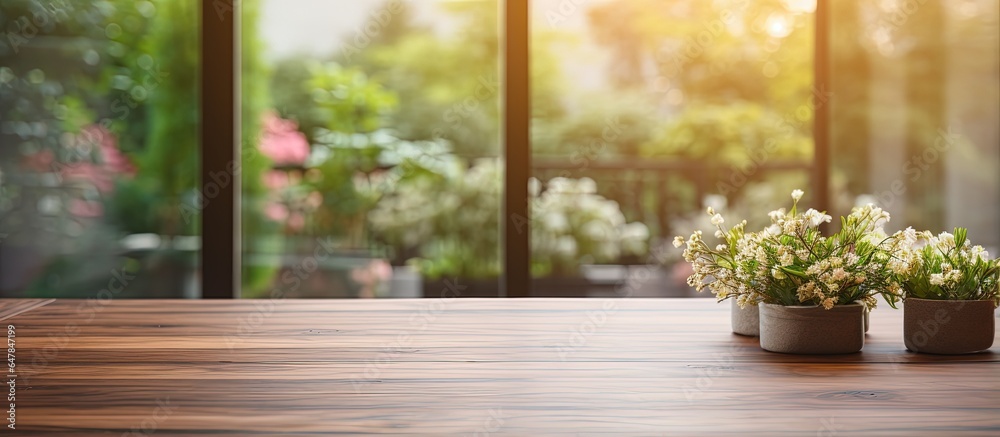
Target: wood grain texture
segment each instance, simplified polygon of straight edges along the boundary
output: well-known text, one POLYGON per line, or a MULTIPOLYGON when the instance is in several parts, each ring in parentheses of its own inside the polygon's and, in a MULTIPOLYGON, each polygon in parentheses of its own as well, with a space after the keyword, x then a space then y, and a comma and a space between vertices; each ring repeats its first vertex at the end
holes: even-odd
POLYGON ((113 301, 100 304, 62 299, 9 318, 17 333, 17 431, 10 435, 421 435, 535 436, 556 435, 901 435, 998 435, 1000 424, 1000 350, 965 356, 918 355, 903 349, 901 310, 876 309, 863 352, 844 356, 797 356, 762 352, 756 340, 729 333, 729 306, 706 299, 430 299, 379 301, 113 301))

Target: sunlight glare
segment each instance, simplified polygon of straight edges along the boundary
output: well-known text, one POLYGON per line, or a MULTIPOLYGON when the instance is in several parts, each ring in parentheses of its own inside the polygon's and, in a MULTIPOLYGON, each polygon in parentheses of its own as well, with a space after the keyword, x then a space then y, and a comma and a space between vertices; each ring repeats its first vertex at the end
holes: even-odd
POLYGON ((765 31, 771 36, 775 38, 783 38, 789 35, 792 30, 792 25, 786 16, 782 14, 774 13, 769 16, 765 24, 765 31))

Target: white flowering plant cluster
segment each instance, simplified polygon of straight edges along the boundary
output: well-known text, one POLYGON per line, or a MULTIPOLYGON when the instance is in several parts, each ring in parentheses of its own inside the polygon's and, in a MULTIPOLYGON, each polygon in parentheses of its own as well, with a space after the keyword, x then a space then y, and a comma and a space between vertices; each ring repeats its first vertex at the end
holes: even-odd
MULTIPOLYGON (((426 277, 494 278, 501 274, 499 233, 503 170, 502 163, 496 159, 482 159, 467 168, 463 167, 444 174, 430 173, 398 181, 367 217, 376 237, 401 252, 418 253, 420 257, 409 260, 426 277)), ((530 185, 532 272, 537 276, 578 274, 579 265, 587 263, 615 262, 623 257, 645 255, 648 249, 649 231, 643 223, 628 223, 618 204, 598 194, 596 184, 592 179, 554 178, 543 185, 532 177, 530 185)))
POLYGON ((882 228, 889 220, 889 214, 873 205, 855 208, 849 216, 841 218, 841 230, 827 237, 819 229, 820 225, 831 221, 833 217, 812 208, 799 213, 798 203, 804 194, 800 189, 792 192, 793 203, 790 211, 783 208, 768 213, 772 224, 758 232, 746 232, 746 220, 729 229, 724 228, 725 218, 711 209, 707 210, 718 229, 715 235, 721 242, 714 247, 705 241, 699 230, 688 238, 676 237, 673 244, 678 247, 685 246, 684 257, 694 269, 687 283, 700 291, 707 287, 721 300, 735 297, 742 308, 762 302, 783 305, 816 305, 829 309, 835 306, 861 302, 871 308, 875 307, 877 295, 882 294, 893 303, 896 298, 893 273, 888 267, 904 242, 902 232, 887 237, 882 228))
POLYGON ((910 297, 939 300, 992 300, 995 305, 1000 305, 1000 260, 991 260, 988 253, 982 246, 972 245, 966 228, 956 227, 953 233, 943 232, 936 236, 927 231, 917 233, 909 229, 896 234, 904 235, 898 238, 906 243, 901 247, 897 261, 891 265, 898 285, 894 292, 901 298, 910 297))
POLYGON ((649 229, 641 222, 628 223, 618 203, 597 194, 596 182, 589 178, 574 179, 558 177, 548 181, 543 192, 540 181, 534 178, 530 179, 529 190, 531 201, 533 275, 572 275, 582 262, 591 263, 613 262, 623 257, 644 255, 648 251, 649 229))

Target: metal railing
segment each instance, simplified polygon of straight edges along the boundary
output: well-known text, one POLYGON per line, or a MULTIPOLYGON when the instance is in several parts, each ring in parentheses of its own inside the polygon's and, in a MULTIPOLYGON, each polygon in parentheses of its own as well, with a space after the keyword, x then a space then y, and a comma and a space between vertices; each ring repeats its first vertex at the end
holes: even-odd
POLYGON ((617 202, 628 220, 642 222, 649 227, 652 239, 670 237, 672 219, 701 209, 707 194, 722 194, 719 188, 723 186, 738 192, 749 183, 766 180, 770 176, 780 172, 804 172, 808 175, 813 176, 814 166, 812 162, 792 161, 763 163, 756 166, 752 172, 704 162, 627 159, 589 162, 585 167, 557 160, 535 159, 532 176, 544 182, 555 177, 579 178, 588 177, 596 182, 598 194, 617 202), (731 184, 734 172, 742 172, 739 176, 740 184, 731 184))

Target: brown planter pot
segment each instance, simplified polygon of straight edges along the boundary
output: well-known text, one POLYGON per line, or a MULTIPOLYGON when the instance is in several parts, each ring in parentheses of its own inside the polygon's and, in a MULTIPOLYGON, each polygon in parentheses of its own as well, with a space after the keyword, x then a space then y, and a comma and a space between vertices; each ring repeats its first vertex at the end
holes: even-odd
POLYGON ((987 350, 994 344, 995 332, 994 302, 986 300, 933 300, 914 298, 907 298, 904 302, 904 343, 907 349, 914 352, 934 354, 965 354, 987 350))
POLYGON ((864 331, 866 334, 869 330, 870 326, 870 316, 871 310, 867 308, 865 308, 863 316, 864 327, 864 331))
POLYGON ((760 342, 763 349, 774 352, 794 354, 846 354, 860 351, 864 345, 864 316, 865 308, 862 304, 839 305, 827 310, 818 306, 785 306, 760 303, 760 342))
POLYGON ((731 323, 733 333, 740 335, 756 337, 760 335, 759 306, 755 305, 748 306, 747 308, 740 308, 736 298, 730 299, 731 303, 731 323))

